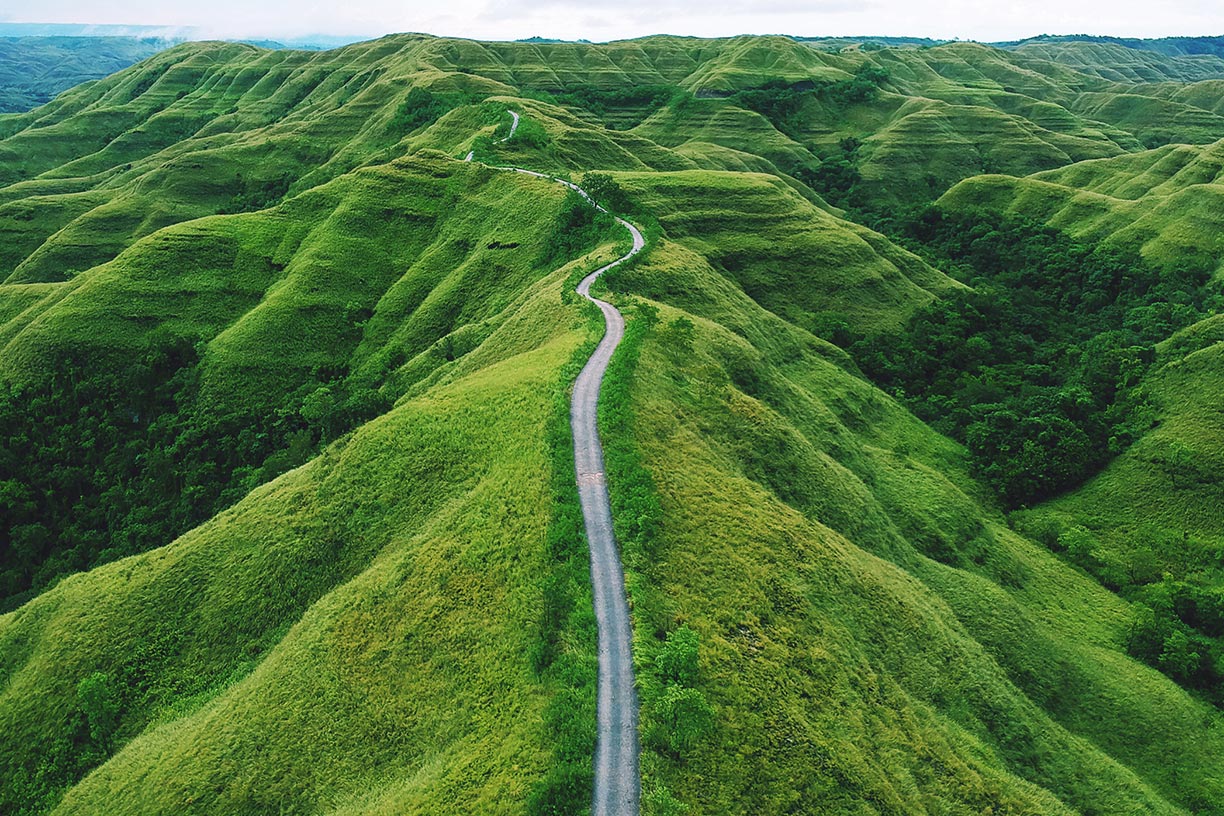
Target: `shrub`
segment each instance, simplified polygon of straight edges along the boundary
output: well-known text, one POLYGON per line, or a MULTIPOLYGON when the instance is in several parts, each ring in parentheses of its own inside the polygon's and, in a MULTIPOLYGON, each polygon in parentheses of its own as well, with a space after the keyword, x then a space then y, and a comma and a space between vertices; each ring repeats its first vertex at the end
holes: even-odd
POLYGON ((655 664, 660 678, 666 685, 674 685, 692 687, 696 685, 698 678, 698 634, 685 625, 670 633, 655 660, 655 664))
POLYGON ((714 728, 714 712, 702 692, 696 689, 672 685, 668 687, 653 707, 653 728, 652 741, 675 757, 681 758, 688 753, 714 728))
POLYGON ((112 686, 109 676, 100 672, 95 672, 80 681, 77 690, 78 704, 86 720, 90 740, 95 748, 107 755, 113 751, 113 738, 118 725, 120 706, 118 695, 112 686))

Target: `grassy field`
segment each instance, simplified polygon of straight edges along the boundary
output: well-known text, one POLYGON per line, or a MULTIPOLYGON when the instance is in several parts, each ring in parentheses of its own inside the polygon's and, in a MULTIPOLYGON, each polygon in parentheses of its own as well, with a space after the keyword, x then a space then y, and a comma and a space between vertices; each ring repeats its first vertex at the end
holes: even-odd
POLYGON ((648 263, 609 282, 613 289, 661 299, 635 308, 638 319, 649 321, 630 389, 636 452, 655 484, 662 517, 650 557, 631 564, 646 716, 664 716, 651 703, 652 662, 667 633, 684 624, 700 634, 702 689, 714 709, 714 726, 696 745, 678 751, 664 741, 644 763, 645 789, 664 788, 698 812, 857 812, 865 801, 884 813, 921 806, 946 812, 1181 812, 1184 807, 1207 813, 1221 793, 1205 723, 1218 722, 1219 712, 1124 653, 1130 614, 1126 603, 1040 546, 1016 534, 967 474, 964 453, 849 372, 834 352, 798 327, 771 330, 769 346, 738 327, 775 321, 682 239, 657 247, 648 263), (1162 762, 1166 749, 1199 757, 1175 770, 1162 762))
POLYGON ((1149 426, 1098 475, 1055 500, 1006 515, 960 445, 929 428, 861 373, 850 340, 899 334, 932 305, 969 295, 974 275, 899 229, 916 206, 1028 216, 1092 247, 1124 247, 1163 271, 1218 261, 1221 105, 1206 61, 1083 43, 827 50, 783 37, 653 38, 600 45, 476 42, 402 34, 319 54, 222 43, 185 44, 0 123, 0 733, 0 811, 18 813, 576 813, 588 803, 594 696, 594 626, 567 445, 566 391, 598 328, 570 291, 577 278, 622 251, 623 236, 555 184, 493 168, 513 164, 571 177, 606 170, 650 239, 647 254, 606 281, 630 322, 602 407, 610 486, 634 607, 647 813, 1217 813, 1224 794, 1219 703, 1210 684, 1220 546, 1219 315, 1169 331, 1135 389, 1149 426), (523 119, 505 143, 511 108, 523 119))

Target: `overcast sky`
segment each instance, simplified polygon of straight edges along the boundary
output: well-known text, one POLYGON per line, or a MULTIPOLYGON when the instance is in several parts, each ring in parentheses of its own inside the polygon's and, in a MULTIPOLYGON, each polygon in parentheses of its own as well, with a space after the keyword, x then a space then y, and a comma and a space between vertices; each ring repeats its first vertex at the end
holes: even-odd
POLYGON ((533 36, 601 41, 662 33, 717 36, 745 33, 781 33, 806 36, 863 35, 902 35, 949 39, 1006 40, 1046 33, 1084 33, 1144 37, 1180 35, 1224 35, 1224 3, 1220 0, 1038 0, 1029 3, 1004 0, 673 0, 628 0, 593 2, 569 0, 283 0, 0 0, 0 22, 41 22, 196 26, 212 37, 288 37, 312 34, 379 36, 388 33, 410 31, 485 39, 515 39, 533 36))

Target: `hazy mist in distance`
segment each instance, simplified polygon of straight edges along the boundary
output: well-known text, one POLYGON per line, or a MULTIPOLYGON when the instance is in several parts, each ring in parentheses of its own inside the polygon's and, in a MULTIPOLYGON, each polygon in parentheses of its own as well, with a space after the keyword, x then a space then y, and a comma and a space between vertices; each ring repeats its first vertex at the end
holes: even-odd
POLYGON ((944 39, 1008 40, 1043 34, 1096 34, 1133 37, 1224 34, 1224 4, 1211 0, 1169 0, 1159 3, 1130 0, 1040 0, 1017 3, 983 3, 979 0, 764 0, 760 2, 725 0, 623 0, 596 4, 571 0, 452 0, 444 3, 396 0, 210 0, 204 3, 165 0, 0 0, 0 22, 77 23, 165 26, 171 37, 177 27, 192 27, 187 38, 292 38, 315 33, 361 38, 408 31, 483 39, 518 39, 534 36, 601 41, 663 33, 703 36, 778 33, 806 36, 900 35, 944 39))

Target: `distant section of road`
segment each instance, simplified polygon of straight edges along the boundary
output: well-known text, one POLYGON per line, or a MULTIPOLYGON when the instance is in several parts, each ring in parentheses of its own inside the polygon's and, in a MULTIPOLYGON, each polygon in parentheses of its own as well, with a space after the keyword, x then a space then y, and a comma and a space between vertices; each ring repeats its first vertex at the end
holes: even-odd
POLYGON ((510 110, 507 111, 512 118, 512 124, 509 132, 506 137, 502 138, 499 142, 505 142, 514 136, 520 121, 520 116, 517 112, 510 110))

